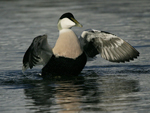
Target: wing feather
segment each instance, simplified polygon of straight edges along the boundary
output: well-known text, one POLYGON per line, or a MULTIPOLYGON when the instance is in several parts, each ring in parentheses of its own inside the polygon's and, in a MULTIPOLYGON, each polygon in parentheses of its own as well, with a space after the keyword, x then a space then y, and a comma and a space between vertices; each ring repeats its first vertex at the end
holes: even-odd
POLYGON ((49 45, 48 46, 47 37, 48 36, 44 35, 40 36, 42 35, 35 37, 32 42, 31 44, 25 53, 23 59, 23 65, 22 69, 23 73, 26 69, 30 68, 31 70, 34 66, 39 65, 45 65, 49 60, 52 55, 52 51, 49 45))

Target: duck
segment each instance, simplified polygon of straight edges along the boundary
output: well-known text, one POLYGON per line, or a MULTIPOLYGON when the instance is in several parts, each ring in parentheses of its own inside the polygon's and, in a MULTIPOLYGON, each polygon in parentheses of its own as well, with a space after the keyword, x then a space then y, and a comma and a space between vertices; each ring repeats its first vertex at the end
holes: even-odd
POLYGON ((34 66, 39 65, 43 65, 42 72, 42 77, 49 76, 61 75, 70 76, 75 76, 79 75, 85 66, 89 59, 95 59, 96 55, 100 54, 102 58, 111 62, 123 63, 131 61, 138 57, 140 53, 132 46, 127 42, 119 37, 111 33, 94 29, 87 29, 83 31, 79 37, 76 34, 71 28, 74 27, 83 27, 83 25, 78 22, 75 18, 73 14, 69 12, 63 14, 62 15, 59 19, 57 25, 59 32, 59 36, 53 48, 49 45, 47 38, 47 35, 40 35, 34 38, 31 44, 25 53, 23 57, 23 61, 22 72, 24 73, 28 68, 32 69, 34 66))

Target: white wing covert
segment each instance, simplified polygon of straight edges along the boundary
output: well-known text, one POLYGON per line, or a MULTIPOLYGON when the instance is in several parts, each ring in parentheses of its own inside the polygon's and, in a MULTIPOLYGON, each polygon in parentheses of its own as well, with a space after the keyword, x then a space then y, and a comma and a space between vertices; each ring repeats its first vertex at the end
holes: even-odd
POLYGON ((132 60, 138 56, 139 56, 139 52, 133 47, 128 43, 122 39, 113 34, 103 31, 93 30, 95 29, 91 29, 83 31, 81 35, 79 41, 80 39, 81 46, 89 58, 90 57, 94 58, 93 57, 100 53, 102 58, 103 58, 112 62, 123 62, 132 60))

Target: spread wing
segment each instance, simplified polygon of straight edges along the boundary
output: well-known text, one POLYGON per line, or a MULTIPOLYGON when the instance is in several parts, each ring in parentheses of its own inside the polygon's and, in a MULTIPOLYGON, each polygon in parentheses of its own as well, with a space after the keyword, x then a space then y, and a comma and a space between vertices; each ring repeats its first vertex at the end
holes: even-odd
POLYGON ((87 55, 87 56, 92 58, 98 54, 100 53, 102 58, 103 58, 109 61, 114 62, 123 62, 132 60, 138 56, 139 56, 140 53, 133 47, 128 43, 122 39, 113 34, 107 32, 95 30, 94 29, 90 29, 90 30, 83 31, 79 39, 81 44, 81 46, 87 55))
POLYGON ((48 62, 52 55, 52 50, 47 41, 47 36, 45 35, 41 35, 43 36, 38 36, 34 38, 31 44, 25 53, 23 59, 23 65, 22 69, 23 73, 26 69, 30 68, 31 69, 34 67, 32 66, 41 65, 46 65, 47 61, 48 62))

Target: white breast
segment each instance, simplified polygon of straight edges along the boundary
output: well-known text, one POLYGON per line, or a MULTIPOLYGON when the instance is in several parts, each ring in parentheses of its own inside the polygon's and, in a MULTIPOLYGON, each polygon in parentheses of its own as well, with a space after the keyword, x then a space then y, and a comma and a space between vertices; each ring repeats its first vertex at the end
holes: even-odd
POLYGON ((78 56, 82 54, 82 52, 79 41, 77 37, 74 32, 70 29, 62 29, 60 32, 59 38, 58 39, 53 49, 53 53, 57 56, 63 56, 68 58, 72 58, 74 59, 78 57, 78 56))

